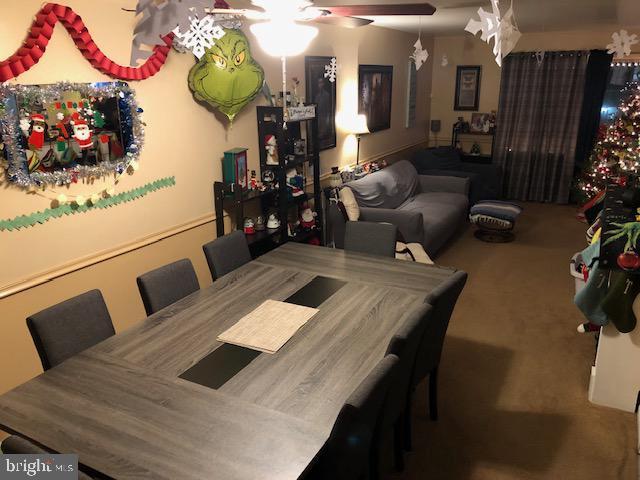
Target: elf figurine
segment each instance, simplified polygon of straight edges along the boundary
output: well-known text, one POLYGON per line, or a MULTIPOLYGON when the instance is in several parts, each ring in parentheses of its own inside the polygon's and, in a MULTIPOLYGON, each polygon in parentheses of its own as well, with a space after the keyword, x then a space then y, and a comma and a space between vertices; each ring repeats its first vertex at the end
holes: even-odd
POLYGON ((43 147, 44 143, 45 127, 45 120, 43 114, 33 113, 31 117, 33 124, 31 129, 31 133, 28 139, 28 143, 32 150, 39 150, 43 147))
POLYGON ((103 134, 99 136, 99 141, 98 148, 100 156, 101 161, 109 161, 109 150, 110 140, 109 135, 103 134))

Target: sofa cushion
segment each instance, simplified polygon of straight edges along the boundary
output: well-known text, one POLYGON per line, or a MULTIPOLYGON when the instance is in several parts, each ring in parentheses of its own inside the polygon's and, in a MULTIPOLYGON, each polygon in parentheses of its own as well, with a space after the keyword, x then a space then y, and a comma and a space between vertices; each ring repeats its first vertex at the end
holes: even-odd
POLYGON ((419 173, 430 170, 454 170, 460 167, 461 163, 460 154, 458 150, 449 146, 445 146, 443 147, 439 147, 424 149, 416 152, 412 158, 412 162, 419 173))
POLYGON ((447 211, 454 209, 466 214, 468 207, 468 199, 466 195, 460 193, 442 192, 429 192, 427 193, 421 193, 409 199, 402 205, 398 208, 405 210, 421 210, 426 207, 437 205, 447 211))
POLYGON ((339 199, 343 206, 346 212, 347 216, 345 220, 354 221, 358 221, 360 217, 360 211, 359 207, 352 190, 346 186, 339 190, 339 199))
POLYGON ((390 166, 377 172, 372 173, 360 179, 347 183, 352 190, 359 205, 363 207, 395 209, 401 205, 415 193, 418 187, 418 176, 416 170, 410 162, 403 160, 393 164, 390 166))
POLYGON ((424 234, 423 245, 428 255, 433 257, 466 220, 468 201, 466 195, 455 193, 436 192, 432 193, 422 193, 409 200, 398 209, 403 210, 422 212, 424 234))

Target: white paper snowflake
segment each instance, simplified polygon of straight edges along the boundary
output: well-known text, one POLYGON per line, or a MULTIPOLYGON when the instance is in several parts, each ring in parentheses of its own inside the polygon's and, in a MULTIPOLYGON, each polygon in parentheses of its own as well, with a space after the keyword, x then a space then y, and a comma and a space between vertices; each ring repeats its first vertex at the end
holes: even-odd
POLYGON ((449 63, 448 56, 445 54, 443 54, 441 62, 441 66, 443 67, 447 67, 449 63))
POLYGON ((520 38, 521 34, 515 22, 514 15, 511 7, 503 17, 501 17, 498 0, 491 0, 492 6, 492 12, 487 12, 483 8, 479 8, 478 13, 480 20, 470 19, 465 30, 475 35, 481 31, 481 39, 488 44, 493 40, 494 44, 493 51, 497 64, 501 66, 503 58, 511 52, 520 38))
POLYGON ((631 55, 631 46, 639 43, 638 36, 634 34, 630 36, 626 30, 620 30, 620 32, 614 32, 612 35, 612 42, 605 47, 608 49, 607 53, 614 54, 616 58, 622 58, 631 55))
POLYGON ((197 17, 190 17, 190 28, 185 32, 181 32, 178 26, 173 32, 175 36, 174 43, 175 49, 182 52, 190 51, 199 59, 202 57, 207 49, 213 46, 215 40, 222 38, 225 33, 221 26, 217 25, 212 15, 207 15, 201 20, 197 17))
POLYGON ((333 83, 336 81, 336 77, 338 68, 337 61, 336 57, 333 57, 331 60, 329 65, 325 65, 324 68, 325 70, 324 77, 329 79, 330 82, 333 83))
POLYGON ((417 70, 419 70, 423 64, 428 60, 429 54, 427 50, 423 49, 420 38, 414 43, 414 52, 409 56, 414 62, 417 70))

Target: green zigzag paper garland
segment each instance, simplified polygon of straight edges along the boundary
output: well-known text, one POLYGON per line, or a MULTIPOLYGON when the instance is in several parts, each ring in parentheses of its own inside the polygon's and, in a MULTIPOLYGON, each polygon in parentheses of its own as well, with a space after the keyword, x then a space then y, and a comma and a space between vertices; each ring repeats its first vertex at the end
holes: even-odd
POLYGON ((175 185, 175 177, 166 177, 147 184, 129 191, 114 195, 108 198, 104 198, 91 205, 82 205, 78 206, 74 205, 66 204, 59 207, 37 212, 27 215, 23 215, 7 220, 0 220, 0 231, 8 230, 11 231, 34 226, 65 215, 72 215, 78 213, 83 213, 91 210, 109 208, 116 205, 134 200, 153 192, 163 188, 167 188, 175 185))

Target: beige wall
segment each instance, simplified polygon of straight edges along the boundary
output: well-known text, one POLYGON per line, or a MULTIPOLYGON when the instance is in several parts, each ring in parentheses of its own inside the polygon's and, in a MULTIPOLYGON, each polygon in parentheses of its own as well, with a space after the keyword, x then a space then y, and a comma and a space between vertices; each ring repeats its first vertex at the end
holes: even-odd
MULTIPOLYGON (((0 290, 8 284, 73 261, 212 213, 212 182, 221 178, 221 159, 223 151, 236 146, 248 147, 250 168, 258 170, 258 152, 255 105, 265 100, 257 100, 239 114, 231 128, 193 100, 186 81, 188 71, 194 63, 193 57, 172 52, 165 67, 154 77, 132 85, 143 108, 146 124, 146 142, 141 156, 140 169, 135 175, 124 177, 117 190, 123 191, 164 176, 175 175, 177 186, 155 193, 137 201, 116 208, 63 218, 38 227, 10 233, 3 233, 2 268, 0 272, 0 290), (13 254, 28 245, 28 251, 23 255, 13 254)), ((420 92, 417 125, 410 129, 404 128, 405 94, 408 56, 415 38, 411 35, 373 27, 352 30, 322 25, 319 35, 308 51, 308 55, 336 55, 341 68, 338 80, 338 110, 356 110, 357 63, 394 64, 394 92, 391 129, 371 135, 362 141, 361 158, 365 159, 426 140, 430 64, 419 71, 420 92)), ((111 58, 124 64, 129 60, 133 13, 124 12, 120 7, 135 7, 134 0, 110 0, 97 3, 86 0, 68 0, 68 5, 81 15, 100 48, 111 58)), ((18 79, 23 83, 46 83, 63 80, 84 82, 109 79, 89 66, 62 27, 57 26, 46 53, 37 65, 18 79)), ((16 49, 41 2, 37 0, 25 0, 21 2, 3 2, 0 7, 0 59, 9 56, 16 49)), ((1 190, 0 218, 9 218, 48 207, 49 201, 13 188, 1 190)), ((327 172, 331 166, 352 163, 355 156, 354 141, 339 130, 337 147, 322 153, 322 172, 327 172)), ((254 56, 263 66, 273 91, 279 91, 280 61, 262 52, 254 38, 249 35, 254 56)), ((289 77, 304 78, 304 56, 298 56, 288 62, 289 77)), ((97 186, 74 185, 66 194, 84 194, 95 191, 97 186)))
MULTIPOLYGON (((193 100, 186 81, 193 57, 172 52, 164 69, 153 78, 132 85, 144 110, 146 138, 138 173, 124 177, 116 191, 131 189, 161 177, 175 175, 177 184, 131 203, 50 221, 45 224, 15 232, 0 232, 0 292, 9 286, 48 271, 55 278, 61 267, 70 267, 71 273, 0 300, 0 394, 42 371, 25 324, 26 315, 89 289, 98 288, 103 291, 117 330, 122 331, 145 317, 135 283, 135 275, 180 258, 190 257, 195 265, 203 287, 211 281, 200 246, 214 237, 212 183, 221 179, 221 159, 223 151, 236 146, 248 146, 250 167, 258 170, 258 158, 255 108, 262 100, 254 102, 239 115, 231 129, 193 100), (192 225, 186 231, 162 240, 168 231, 180 231, 183 225, 192 225), (73 271, 79 261, 94 265, 73 271), (156 242, 146 247, 149 238, 155 238, 156 242), (113 256, 117 250, 126 252, 113 256)), ((323 26, 306 55, 337 55, 340 68, 338 78, 338 110, 356 110, 357 63, 394 65, 392 128, 362 139, 361 159, 372 158, 426 141, 432 64, 425 65, 418 73, 418 118, 415 128, 405 129, 404 120, 407 59, 416 36, 373 27, 351 30, 323 26)), ((82 17, 100 48, 115 61, 128 64, 134 15, 120 9, 135 7, 135 0, 65 0, 82 17)), ((50 83, 63 80, 85 82, 110 80, 86 63, 62 26, 57 26, 46 53, 37 65, 18 79, 22 84, 50 83)), ((0 3, 0 58, 8 57, 15 51, 41 4, 40 0, 0 3)), ((0 189, 0 218, 8 218, 48 208, 49 200, 8 187, 0 189)), ((332 165, 346 165, 355 161, 354 142, 339 129, 337 148, 321 153, 322 172, 327 172, 332 165)), ((263 67, 273 91, 279 91, 280 62, 262 53, 254 38, 249 35, 254 56, 263 67)), ((304 56, 289 61, 289 76, 304 78, 304 56)), ((96 186, 75 185, 64 193, 75 195, 96 191, 96 186)), ((423 39, 430 50, 433 41, 423 39)))
MULTIPOLYGON (((452 127, 458 116, 463 116, 469 122, 472 112, 457 112, 453 110, 456 74, 456 66, 461 65, 481 65, 482 69, 479 112, 490 112, 498 109, 501 70, 497 65, 492 54, 492 47, 469 34, 457 36, 443 36, 434 38, 434 59, 431 107, 431 118, 442 120, 442 129, 438 136, 430 135, 430 144, 450 144, 452 127), (441 61, 444 54, 448 56, 449 64, 445 67, 441 66, 441 61)), ((593 31, 545 32, 524 34, 517 45, 515 51, 562 50, 579 50, 602 49, 610 42, 613 29, 609 28, 593 31)), ((464 149, 468 151, 474 141, 478 141, 483 151, 488 153, 491 149, 491 137, 462 137, 464 149)))

